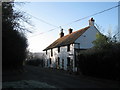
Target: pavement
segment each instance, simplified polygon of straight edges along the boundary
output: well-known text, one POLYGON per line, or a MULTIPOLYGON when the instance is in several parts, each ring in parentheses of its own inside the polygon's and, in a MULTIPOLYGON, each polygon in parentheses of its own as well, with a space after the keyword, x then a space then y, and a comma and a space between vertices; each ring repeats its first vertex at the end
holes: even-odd
POLYGON ((32 80, 36 81, 43 82, 56 87, 57 88, 119 88, 120 90, 120 83, 117 81, 102 79, 95 78, 86 76, 80 75, 69 74, 67 71, 54 69, 38 67, 34 66, 30 66, 28 65, 24 67, 24 72, 20 72, 20 71, 18 72, 14 71, 11 73, 12 72, 7 73, 9 72, 3 72, 2 79, 3 84, 5 82, 10 82, 24 80, 28 80, 28 81, 32 80))

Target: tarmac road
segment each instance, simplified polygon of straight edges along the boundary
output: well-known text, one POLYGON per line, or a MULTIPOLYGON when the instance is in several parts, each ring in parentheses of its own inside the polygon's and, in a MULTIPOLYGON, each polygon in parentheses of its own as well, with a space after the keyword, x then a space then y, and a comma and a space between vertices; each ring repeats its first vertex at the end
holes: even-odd
POLYGON ((2 77, 3 82, 9 81, 9 82, 13 81, 26 80, 33 80, 47 83, 54 86, 58 88, 119 88, 120 90, 119 82, 115 81, 100 79, 95 78, 86 76, 78 75, 72 75, 65 71, 61 70, 54 69, 44 68, 32 66, 27 66, 29 65, 25 66, 25 71, 22 73, 18 73, 12 74, 14 73, 10 74, 9 72, 9 77, 7 73, 3 73, 3 77, 2 77))

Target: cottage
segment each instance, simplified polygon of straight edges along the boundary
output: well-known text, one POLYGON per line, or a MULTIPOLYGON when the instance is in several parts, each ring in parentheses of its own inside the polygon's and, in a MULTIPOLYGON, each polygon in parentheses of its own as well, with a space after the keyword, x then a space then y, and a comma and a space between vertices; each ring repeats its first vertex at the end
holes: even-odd
POLYGON ((78 51, 91 48, 92 47, 93 47, 92 41, 93 42, 96 38, 96 33, 99 33, 98 29, 94 26, 94 21, 95 21, 92 17, 89 21, 89 26, 86 27, 76 31, 72 32, 73 30, 71 28, 68 30, 69 32, 70 33, 64 36, 63 29, 61 29, 60 38, 59 38, 51 44, 46 48, 42 51, 46 51, 46 57, 45 66, 48 67, 60 69, 67 70, 77 71, 77 60, 76 56, 77 52, 78 51))

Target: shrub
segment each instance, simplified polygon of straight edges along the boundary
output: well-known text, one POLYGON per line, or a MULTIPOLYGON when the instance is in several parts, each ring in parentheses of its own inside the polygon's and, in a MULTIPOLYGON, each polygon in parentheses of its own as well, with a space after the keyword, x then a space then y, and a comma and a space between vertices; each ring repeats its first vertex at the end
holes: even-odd
MULTIPOLYGON (((120 43, 115 44, 107 45, 110 47, 108 48, 97 49, 95 48, 89 49, 82 52, 81 51, 78 57, 79 61, 78 63, 78 67, 79 67, 81 72, 85 75, 89 75, 102 78, 113 79, 120 79, 120 59, 119 61, 120 55, 120 43)), ((106 44, 105 48, 107 46, 106 44)))
POLYGON ((43 67, 44 65, 43 60, 39 59, 30 59, 32 60, 27 60, 25 63, 28 65, 39 66, 39 65, 43 67))
POLYGON ((26 55, 27 41, 28 40, 17 31, 11 31, 13 30, 9 31, 9 30, 7 31, 3 31, 2 42, 2 65, 3 69, 15 69, 20 68, 24 65, 23 64, 24 59, 25 61, 26 55))

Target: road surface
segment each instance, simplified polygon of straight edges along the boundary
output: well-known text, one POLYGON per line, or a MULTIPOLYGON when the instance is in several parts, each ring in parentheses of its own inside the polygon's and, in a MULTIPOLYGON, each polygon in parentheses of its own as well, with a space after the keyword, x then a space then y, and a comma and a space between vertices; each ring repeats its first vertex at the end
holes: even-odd
POLYGON ((3 82, 9 81, 9 82, 13 81, 28 80, 33 80, 47 83, 58 88, 120 88, 119 86, 119 82, 115 81, 107 80, 99 79, 86 76, 69 74, 68 72, 61 70, 54 69, 44 68, 32 66, 25 66, 25 71, 22 73, 13 74, 9 74, 9 77, 7 73, 3 73, 3 82))

